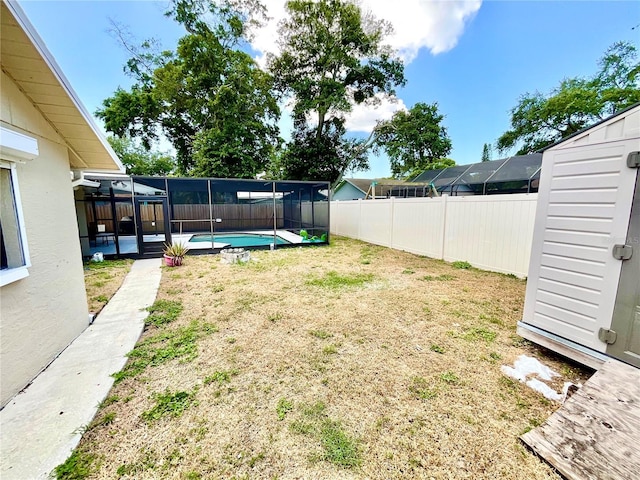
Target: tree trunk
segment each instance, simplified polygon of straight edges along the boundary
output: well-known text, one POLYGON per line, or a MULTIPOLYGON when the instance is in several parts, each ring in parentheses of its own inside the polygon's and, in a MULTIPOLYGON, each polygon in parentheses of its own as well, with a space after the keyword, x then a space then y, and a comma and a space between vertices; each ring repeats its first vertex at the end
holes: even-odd
POLYGON ((324 122, 326 113, 326 109, 319 109, 318 112, 318 124, 316 134, 316 140, 318 140, 319 141, 322 135, 324 122))

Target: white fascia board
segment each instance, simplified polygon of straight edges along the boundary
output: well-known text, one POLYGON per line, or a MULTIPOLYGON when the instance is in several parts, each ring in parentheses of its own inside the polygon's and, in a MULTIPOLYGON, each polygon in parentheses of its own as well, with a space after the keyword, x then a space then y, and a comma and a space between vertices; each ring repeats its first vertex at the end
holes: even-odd
POLYGON ((90 180, 82 178, 78 180, 72 181, 72 186, 73 190, 77 190, 80 187, 86 187, 99 188, 101 184, 100 183, 100 182, 90 180))
POLYGON ((97 175, 107 177, 118 177, 127 178, 131 176, 124 171, 126 170, 119 171, 103 169, 93 169, 77 168, 72 171, 87 175, 95 176, 97 175))
POLYGON ((35 159, 39 156, 39 151, 37 139, 4 127, 0 124, 0 155, 6 160, 22 162, 35 159))
POLYGON ((86 109, 59 66, 23 10, 16 0, 2 0, 13 15, 15 19, 30 40, 62 87, 94 133, 112 158, 120 171, 124 172, 125 168, 112 148, 96 124, 93 118, 86 109))
POLYGON ((91 177, 107 179, 115 179, 130 180, 131 176, 125 173, 117 173, 108 171, 98 170, 78 170, 83 178, 87 176, 91 177))

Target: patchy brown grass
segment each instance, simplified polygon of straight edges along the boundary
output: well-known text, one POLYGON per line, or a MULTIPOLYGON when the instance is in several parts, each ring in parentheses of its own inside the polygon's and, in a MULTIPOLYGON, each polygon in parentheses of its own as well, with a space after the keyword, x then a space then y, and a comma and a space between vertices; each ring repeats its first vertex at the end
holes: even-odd
POLYGON ((173 323, 149 327, 141 339, 140 347, 164 360, 118 382, 82 440, 78 452, 93 459, 93 478, 223 478, 288 479, 491 478, 534 479, 559 478, 552 469, 522 447, 517 436, 546 419, 559 406, 500 374, 501 364, 510 364, 522 353, 539 357, 570 381, 582 381, 589 373, 540 350, 515 335, 516 322, 522 315, 525 281, 478 270, 456 269, 447 263, 337 237, 330 246, 255 252, 250 265, 221 265, 217 256, 188 256, 183 267, 164 270, 158 299, 179 300, 184 309, 173 323))
POLYGON ((103 262, 89 262, 85 264, 85 286, 87 294, 89 313, 98 314, 120 287, 126 275, 130 270, 133 260, 126 259, 120 260, 106 260, 103 262))

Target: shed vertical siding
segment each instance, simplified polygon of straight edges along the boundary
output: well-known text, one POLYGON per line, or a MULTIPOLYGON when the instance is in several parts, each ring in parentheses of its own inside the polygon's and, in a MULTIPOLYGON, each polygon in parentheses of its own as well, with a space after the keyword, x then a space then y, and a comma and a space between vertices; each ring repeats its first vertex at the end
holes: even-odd
POLYGON ((612 257, 613 245, 625 242, 637 171, 626 166, 628 152, 640 149, 639 130, 640 107, 628 111, 622 118, 616 117, 544 152, 541 180, 524 314, 524 322, 550 332, 597 351, 605 352, 607 345, 598 338, 599 328, 610 328, 622 262, 612 257))

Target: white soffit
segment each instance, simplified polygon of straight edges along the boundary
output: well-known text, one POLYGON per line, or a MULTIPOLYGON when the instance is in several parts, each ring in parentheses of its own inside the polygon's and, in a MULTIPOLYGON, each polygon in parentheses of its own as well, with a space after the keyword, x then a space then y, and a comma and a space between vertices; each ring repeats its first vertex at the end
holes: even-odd
POLYGON ((111 171, 124 171, 124 167, 71 86, 53 57, 17 2, 10 0, 1 0, 1 23, 0 54, 2 71, 10 77, 65 141, 69 150, 69 158, 72 169, 91 169, 111 171))

